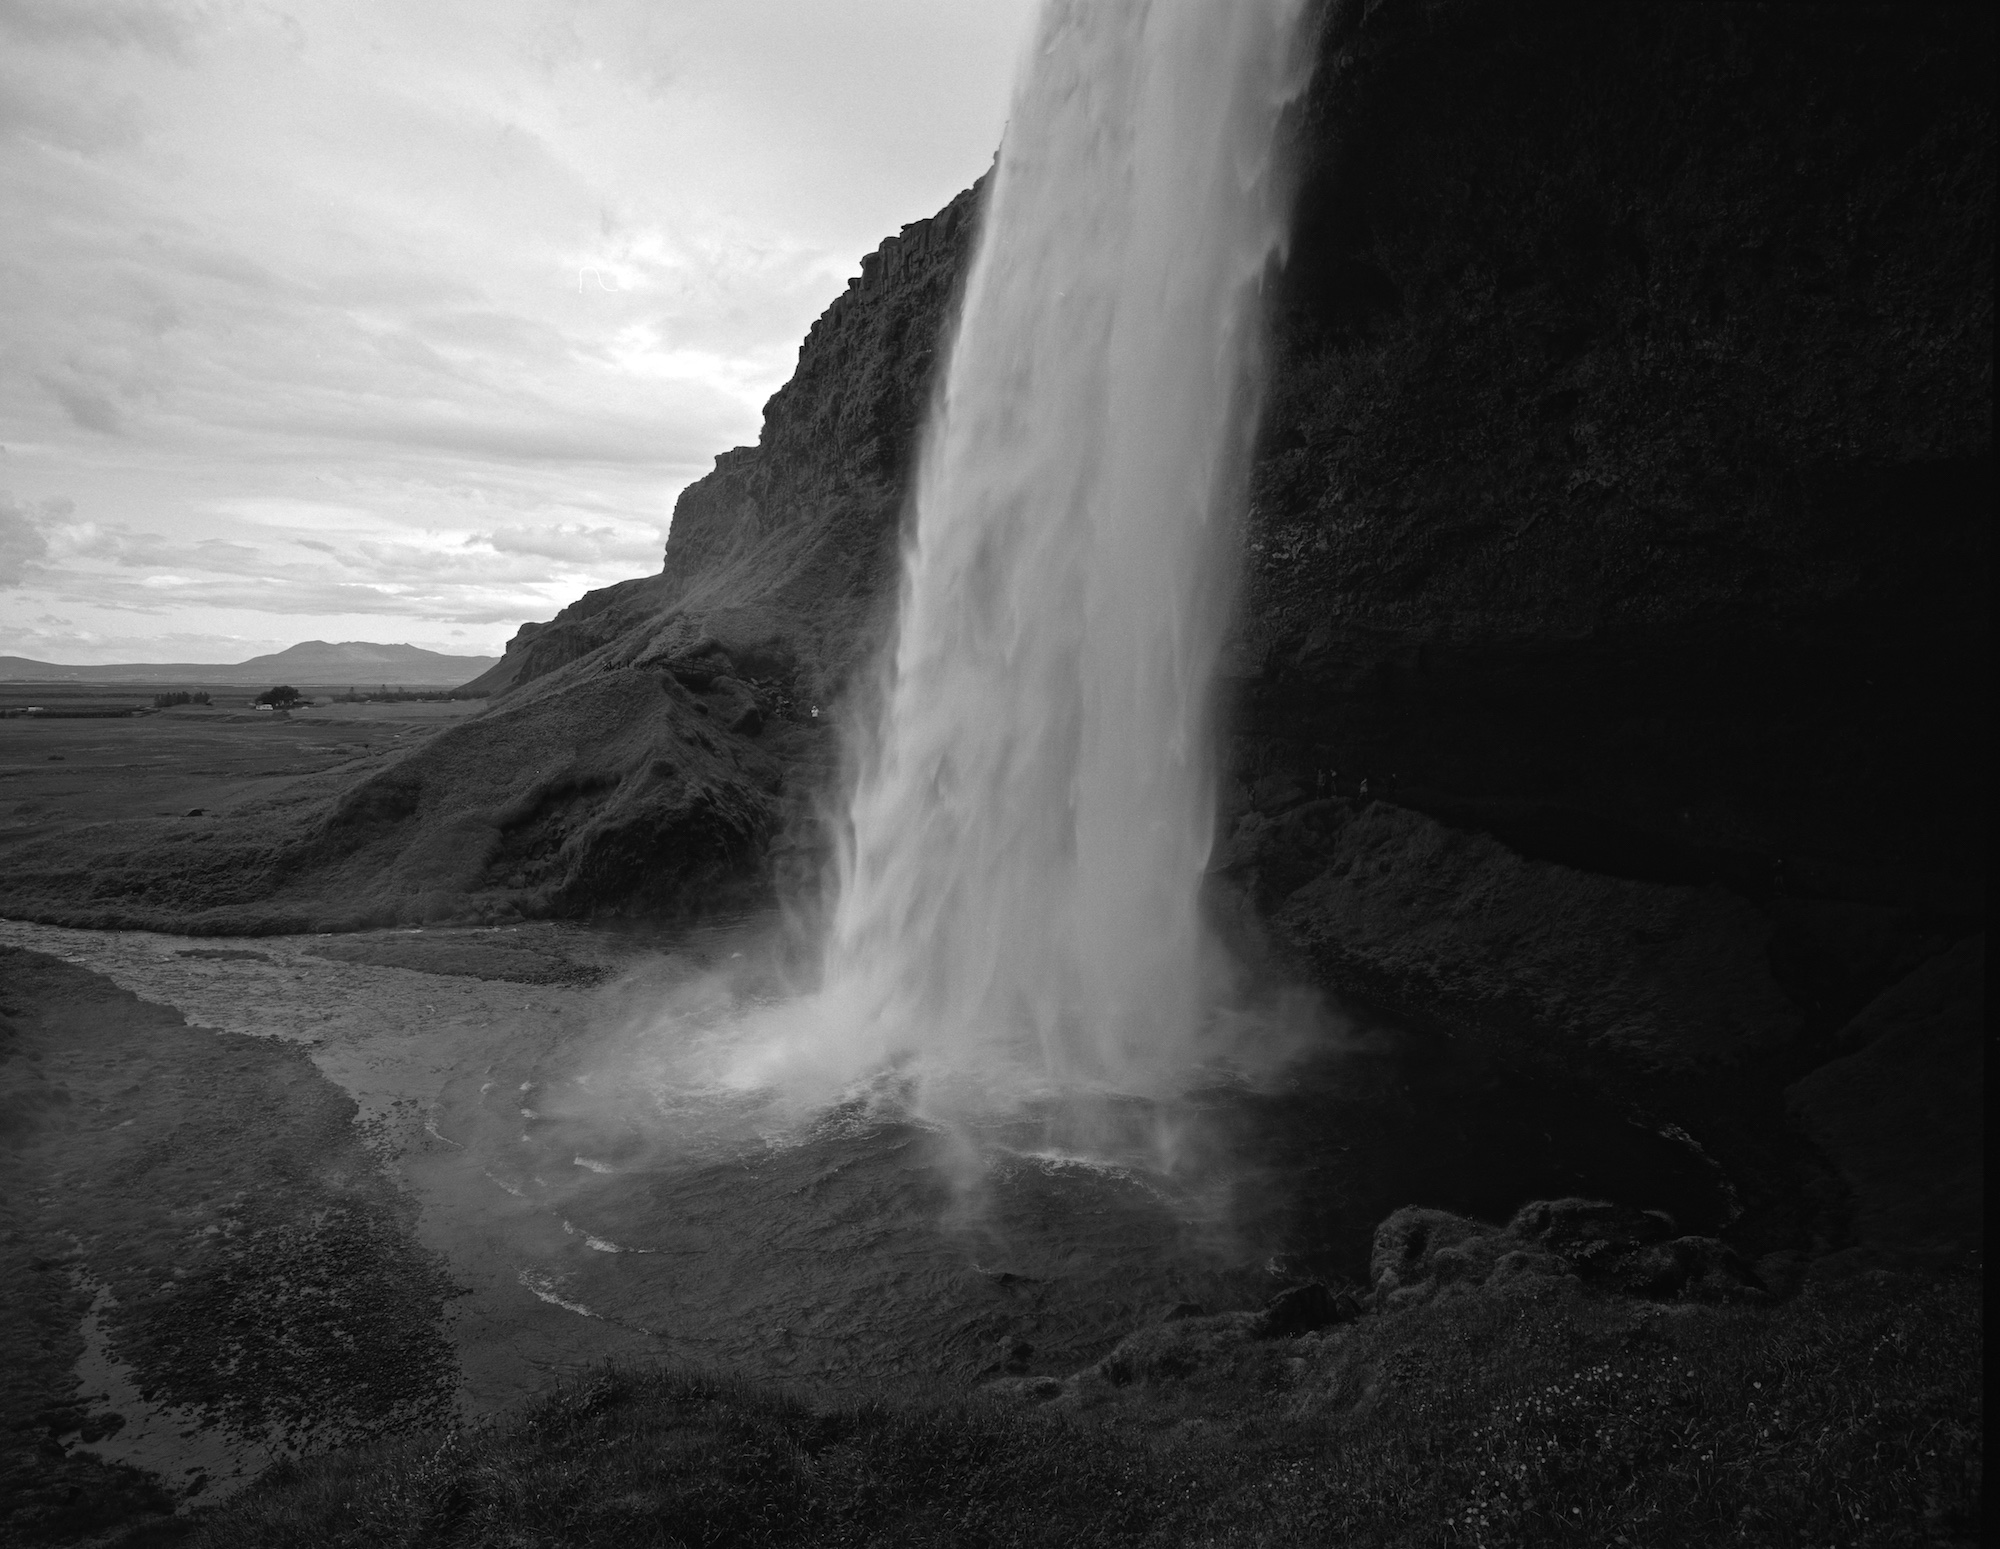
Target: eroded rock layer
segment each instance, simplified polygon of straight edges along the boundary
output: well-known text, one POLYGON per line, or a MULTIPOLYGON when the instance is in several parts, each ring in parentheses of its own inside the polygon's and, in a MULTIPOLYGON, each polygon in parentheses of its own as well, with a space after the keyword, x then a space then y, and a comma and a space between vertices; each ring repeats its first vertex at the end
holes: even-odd
POLYGON ((1232 674, 1237 813, 1224 863, 1249 934, 1322 979, 1503 1046, 1584 1102, 1633 1101, 1686 1121, 1746 1186, 1745 1234, 1964 1249, 1978 1244, 1976 1049, 1956 1030, 1976 992, 1795 1088, 1788 1118, 1779 1088, 1829 1057, 1850 1017, 1983 925, 1986 601, 1992 469, 1992 23, 1951 8, 1500 5, 1471 2, 1335 8, 1303 125, 1300 216, 1276 316, 1276 359, 1248 530, 1246 592, 1232 674), (1854 1097, 1864 1081, 1941 1139, 1918 1168, 1854 1097))
POLYGON ((1537 857, 1650 882, 1723 883, 1757 899, 1822 900, 1952 928, 1982 909, 1979 831, 1987 536, 1991 505, 1991 108, 1982 84, 1989 25, 1946 9, 1404 4, 1335 26, 1305 130, 1308 163, 1250 535, 1240 743, 1250 769, 1312 786, 1320 769, 1537 857))

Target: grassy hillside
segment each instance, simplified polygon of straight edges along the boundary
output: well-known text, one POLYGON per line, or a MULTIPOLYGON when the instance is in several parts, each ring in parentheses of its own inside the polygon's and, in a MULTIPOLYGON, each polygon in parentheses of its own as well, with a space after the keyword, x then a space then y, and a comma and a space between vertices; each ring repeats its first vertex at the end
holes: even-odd
POLYGON ((1777 1308, 1634 1303, 1539 1280, 1472 1292, 1295 1339, 1258 1339, 1246 1315, 1186 1319, 1139 1332, 1099 1365, 1070 1379, 1006 1380, 975 1396, 922 1395, 820 1405, 700 1373, 605 1368, 567 1380, 513 1426, 397 1442, 282 1470, 194 1528, 203 1549, 331 1549, 348 1546, 933 1545, 1552 1545, 1970 1545, 1978 1540, 1981 1490, 1980 1280, 1876 1272, 1816 1286, 1777 1308))

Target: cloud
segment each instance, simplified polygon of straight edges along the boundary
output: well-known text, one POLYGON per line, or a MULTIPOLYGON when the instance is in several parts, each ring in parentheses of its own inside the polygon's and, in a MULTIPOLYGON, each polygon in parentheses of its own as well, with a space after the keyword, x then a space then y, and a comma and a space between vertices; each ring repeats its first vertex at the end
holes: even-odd
POLYGON ((73 503, 58 499, 31 507, 9 502, 7 534, 21 585, 31 579, 63 602, 110 613, 160 616, 190 610, 236 610, 287 618, 307 616, 399 617, 467 624, 509 623, 547 616, 584 590, 657 567, 661 533, 649 524, 622 522, 541 522, 479 531, 399 529, 382 525, 320 538, 247 525, 234 537, 187 535, 74 519, 73 503))
POLYGON ((140 633, 88 628, 68 618, 46 615, 25 626, 0 623, 0 652, 58 664, 93 664, 156 661, 231 662, 281 649, 295 641, 221 632, 174 630, 140 633))
POLYGON ((206 7, 163 3, 159 0, 5 0, 0 5, 0 30, 25 43, 62 47, 135 48, 177 60, 186 59, 188 44, 207 20, 206 7))
POLYGON ((478 638, 550 614, 583 591, 654 570, 674 498, 723 449, 755 438, 761 406, 792 369, 797 342, 869 248, 904 222, 931 213, 986 167, 997 137, 1016 29, 1036 0, 940 7, 935 0, 592 0, 508 0, 411 6, 396 0, 0 0, 0 361, 0 409, 14 487, 74 494, 86 517, 14 505, 0 531, 0 582, 23 618, 45 607, 105 644, 138 628, 286 643, 295 629, 343 639, 378 620, 444 620, 478 638))
POLYGON ((48 543, 42 527, 51 516, 66 515, 71 507, 67 501, 47 502, 40 506, 18 503, 9 491, 0 491, 0 588, 15 588, 24 585, 48 553, 48 543))
POLYGON ((122 414, 108 396, 93 386, 73 379, 66 381, 45 374, 39 379, 44 387, 59 403, 73 422, 82 427, 105 435, 122 435, 125 427, 122 414))
POLYGON ((659 425, 628 420, 561 424, 554 415, 543 421, 512 418, 482 418, 406 409, 399 417, 384 413, 301 415, 289 419, 284 427, 296 433, 383 446, 429 450, 518 463, 566 464, 612 463, 645 466, 678 466, 692 473, 709 460, 693 447, 682 449, 665 443, 659 425))
POLYGON ((87 157, 136 146, 142 138, 141 116, 138 98, 128 95, 89 102, 48 88, 32 78, 10 71, 0 71, 0 137, 19 135, 87 157))
POLYGON ((494 310, 462 309, 419 314, 411 319, 411 329, 430 340, 445 345, 485 350, 526 359, 560 357, 572 348, 563 332, 543 321, 494 310))
POLYGON ((609 561, 636 565, 656 560, 665 538, 658 530, 607 526, 558 525, 475 534, 466 539, 467 546, 482 545, 502 554, 529 555, 565 561, 573 565, 588 566, 609 561))
POLYGON ((52 525, 51 548, 57 559, 68 567, 80 560, 108 562, 125 568, 142 568, 172 565, 186 553, 183 546, 153 532, 135 532, 120 526, 108 526, 86 521, 52 525))
POLYGON ((285 619, 338 615, 429 620, 459 624, 513 622, 550 615, 571 598, 566 595, 551 596, 524 579, 511 585, 447 583, 415 576, 400 585, 312 576, 198 576, 160 572, 139 579, 69 578, 56 594, 62 602, 112 613, 170 617, 194 610, 238 610, 268 616, 281 628, 285 619))

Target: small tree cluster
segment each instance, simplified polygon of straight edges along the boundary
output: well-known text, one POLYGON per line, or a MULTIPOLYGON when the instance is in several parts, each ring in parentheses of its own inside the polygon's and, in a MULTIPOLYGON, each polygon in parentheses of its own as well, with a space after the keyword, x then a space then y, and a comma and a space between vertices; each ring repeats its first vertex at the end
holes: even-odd
POLYGON ((210 694, 205 691, 174 691, 154 696, 153 704, 155 709, 164 709, 187 704, 206 705, 211 703, 210 694))
POLYGON ((297 689, 287 685, 279 685, 268 690, 256 697, 255 703, 266 704, 281 709, 309 702, 297 689))

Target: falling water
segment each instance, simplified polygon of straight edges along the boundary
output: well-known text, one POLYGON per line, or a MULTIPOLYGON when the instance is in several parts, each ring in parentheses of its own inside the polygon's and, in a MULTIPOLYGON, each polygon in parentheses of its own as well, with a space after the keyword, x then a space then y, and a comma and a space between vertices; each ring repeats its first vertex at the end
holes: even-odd
POLYGON ((1304 0, 1051 0, 1018 84, 945 381, 923 448, 897 640, 875 725, 865 738, 819 997, 765 1063, 850 1076, 893 1067, 929 1090, 954 1076, 992 1097, 1080 1087, 1133 1093, 1157 1088, 1198 1056, 1223 963, 1197 896, 1214 835, 1212 680, 1229 606, 1259 368, 1263 285, 1285 231, 1277 120, 1299 87, 1304 0))

